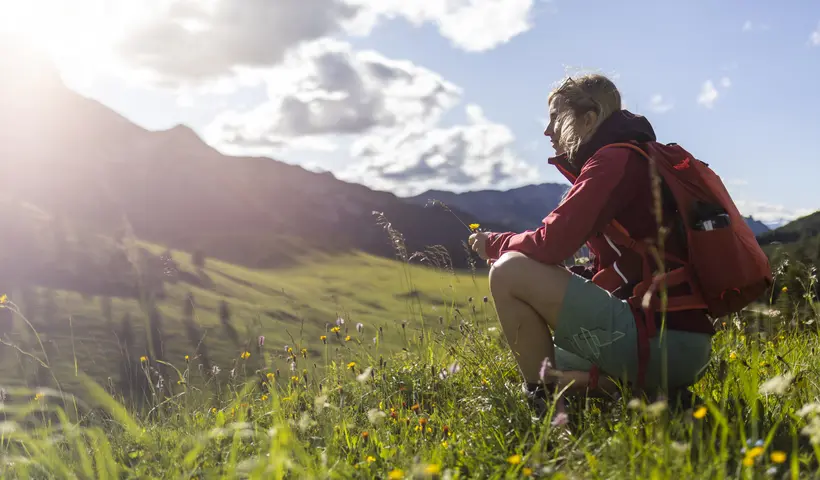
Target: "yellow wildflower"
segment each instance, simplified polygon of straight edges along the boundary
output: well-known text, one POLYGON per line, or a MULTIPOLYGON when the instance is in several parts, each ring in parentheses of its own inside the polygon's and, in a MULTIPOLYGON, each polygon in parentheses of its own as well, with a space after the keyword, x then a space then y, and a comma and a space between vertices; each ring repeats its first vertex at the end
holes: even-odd
POLYGON ((376 458, 372 456, 367 456, 366 459, 367 463, 371 463, 376 461, 376 458))
POLYGON ((731 360, 735 360, 737 357, 737 356, 736 352, 732 351, 731 353, 730 351, 729 357, 731 360))
POLYGON ((241 356, 242 359, 247 359, 251 356, 250 352, 246 351, 242 353, 241 356))
POLYGON ((143 356, 140 357, 140 361, 143 362, 143 363, 148 361, 148 357, 143 355, 143 356))
POLYGON ((476 231, 480 226, 481 225, 477 223, 473 223, 469 225, 470 230, 472 231, 476 231))
POLYGON ((185 362, 189 362, 190 358, 189 355, 185 355, 184 358, 185 362))
POLYGON ((346 336, 344 340, 347 342, 351 340, 351 336, 349 335, 347 336, 346 336))
POLYGON ((42 400, 44 398, 44 394, 39 392, 35 394, 34 399, 37 400, 42 400))
POLYGON ((424 470, 425 474, 430 475, 439 475, 441 471, 441 469, 439 465, 434 464, 430 464, 426 466, 424 470))
POLYGON ((749 450, 748 450, 744 458, 743 463, 744 466, 752 466, 754 463, 755 458, 756 458, 764 453, 764 447, 755 447, 749 450))
POLYGON ((274 378, 274 374, 272 372, 268 372, 266 375, 267 379, 270 381, 272 381, 274 378))
POLYGON ((390 480, 400 480, 404 478, 404 472, 399 469, 395 469, 390 472, 389 471, 388 478, 390 480))
POLYGON ((320 340, 324 343, 326 343, 327 337, 326 335, 322 335, 321 337, 320 335, 320 340))
POLYGON ((292 376, 291 379, 292 382, 297 383, 299 382, 299 377, 297 376, 292 376))
POLYGON ((530 476, 533 474, 533 470, 532 469, 528 467, 524 467, 522 470, 522 474, 525 476, 530 476))
POLYGON ((706 416, 708 411, 706 407, 705 406, 701 406, 693 413, 693 417, 697 419, 702 419, 706 416))
POLYGON ((775 451, 771 453, 770 457, 772 462, 780 464, 785 462, 787 459, 787 455, 785 452, 779 451, 775 451))
POLYGON ((212 414, 216 414, 217 413, 217 409, 214 407, 212 407, 211 412, 212 414))
POLYGON ((0 304, 7 304, 8 302, 8 298, 6 294, 2 294, 1 296, 0 294, 0 304))
POLYGON ((261 397, 261 401, 263 401, 263 402, 268 400, 268 395, 262 395, 261 397))
POLYGON ((507 462, 511 464, 512 465, 516 465, 520 464, 522 459, 521 455, 516 454, 511 456, 507 458, 507 462))
POLYGON ((788 288, 787 286, 783 286, 781 290, 782 293, 786 293, 788 292, 788 288))
POLYGON ((334 327, 332 327, 330 331, 333 333, 338 333, 340 331, 340 327, 336 326, 334 327))
POLYGON ((353 369, 356 367, 356 363, 355 362, 351 362, 347 364, 347 368, 352 370, 353 369))

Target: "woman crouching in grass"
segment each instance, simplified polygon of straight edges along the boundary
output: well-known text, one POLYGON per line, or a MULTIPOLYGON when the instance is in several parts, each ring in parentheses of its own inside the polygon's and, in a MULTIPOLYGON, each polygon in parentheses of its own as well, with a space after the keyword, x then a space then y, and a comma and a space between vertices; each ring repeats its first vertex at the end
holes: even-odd
MULTIPOLYGON (((520 233, 474 233, 470 238, 470 247, 491 265, 490 288, 502 329, 513 351, 525 381, 528 395, 543 415, 544 400, 549 391, 571 383, 568 392, 598 394, 616 390, 615 378, 635 385, 640 369, 636 313, 627 301, 642 276, 642 256, 616 244, 603 231, 614 219, 635 239, 657 238, 658 232, 648 162, 641 154, 627 148, 601 148, 614 143, 633 142, 637 145, 657 140, 648 119, 622 109, 620 93, 611 81, 601 74, 570 78, 549 94, 549 123, 544 134, 550 138, 557 155, 549 159, 573 185, 560 205, 547 215, 539 229, 520 233), (591 253, 592 265, 566 268, 561 265, 586 243, 591 253)), ((703 309, 667 312, 663 348, 657 335, 648 342, 649 354, 642 376, 646 393, 656 393, 666 380, 667 391, 680 391, 698 380, 710 360, 713 325, 703 309), (662 372, 662 349, 666 350, 666 369, 662 372)), ((672 235, 666 239, 666 251, 686 260, 686 247, 672 235)), ((674 201, 664 203, 664 219, 675 214, 674 201)), ((656 325, 660 326, 660 314, 656 315, 656 325)))

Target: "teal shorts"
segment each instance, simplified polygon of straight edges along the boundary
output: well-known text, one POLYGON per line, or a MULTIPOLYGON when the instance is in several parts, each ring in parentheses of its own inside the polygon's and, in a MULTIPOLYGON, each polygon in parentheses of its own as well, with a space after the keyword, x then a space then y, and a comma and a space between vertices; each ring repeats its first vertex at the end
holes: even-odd
MULTIPOLYGON (((634 317, 627 302, 616 297, 585 278, 573 274, 566 291, 554 336, 556 368, 562 371, 588 371, 593 365, 597 365, 601 376, 609 376, 616 380, 627 380, 633 384, 637 381, 638 365, 637 330, 634 317)), ((666 329, 662 346, 658 335, 650 340, 650 356, 645 385, 646 390, 654 390, 662 385, 662 355, 665 348, 667 361, 667 384, 669 388, 686 387, 696 382, 707 367, 711 356, 711 338, 709 334, 670 330, 666 329)))

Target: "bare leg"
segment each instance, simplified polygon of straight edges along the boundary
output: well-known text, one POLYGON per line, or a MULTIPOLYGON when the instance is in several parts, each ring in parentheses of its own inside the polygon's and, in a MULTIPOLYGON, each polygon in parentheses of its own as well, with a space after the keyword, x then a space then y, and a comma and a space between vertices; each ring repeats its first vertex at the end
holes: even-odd
MULTIPOLYGON (((548 378, 542 379, 547 382, 556 382, 558 392, 568 385, 567 393, 572 394, 586 392, 590 382, 589 371, 556 371, 552 333, 558 325, 558 318, 568 284, 572 274, 563 267, 545 265, 519 253, 511 252, 504 255, 493 264, 490 273, 490 288, 502 329, 515 357, 525 381, 532 384, 541 382, 541 369, 544 359, 548 358, 553 368, 547 371, 548 378)), ((605 377, 603 371, 598 381, 599 393, 617 391, 616 384, 605 377)))
POLYGON ((551 331, 556 327, 564 296, 571 273, 562 267, 545 265, 518 253, 507 253, 494 263, 490 273, 490 288, 502 329, 512 349, 525 381, 529 383, 537 383, 541 381, 540 376, 541 365, 545 358, 549 359, 551 365, 555 365, 553 341, 551 331))

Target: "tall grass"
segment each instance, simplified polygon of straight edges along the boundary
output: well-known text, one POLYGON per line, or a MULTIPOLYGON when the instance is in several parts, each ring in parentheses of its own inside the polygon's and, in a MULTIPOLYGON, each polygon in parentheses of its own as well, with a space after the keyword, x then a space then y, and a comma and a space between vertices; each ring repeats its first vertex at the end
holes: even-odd
MULTIPOLYGON (((0 416, 0 470, 3 478, 519 478, 755 478, 760 477, 815 478, 820 460, 820 370, 816 299, 811 294, 794 300, 812 305, 797 323, 773 313, 749 311, 723 321, 714 339, 713 361, 706 374, 692 389, 700 400, 692 409, 676 410, 662 400, 648 405, 625 394, 610 399, 573 398, 568 425, 552 424, 550 416, 536 422, 523 397, 514 360, 498 328, 491 299, 476 298, 451 286, 449 306, 441 311, 439 322, 426 322, 417 299, 408 297, 408 321, 420 320, 399 351, 366 348, 360 335, 336 355, 326 338, 296 339, 288 346, 267 344, 238 358, 221 373, 200 370, 188 361, 169 362, 150 356, 135 359, 147 386, 145 402, 136 403, 76 371, 84 389, 71 395, 61 390, 3 389, 0 416), (271 357, 283 353, 292 367, 286 373, 272 368, 271 357), (324 352, 323 359, 312 359, 302 349, 324 352), (468 312, 454 307, 467 299, 468 312)), ((388 228, 394 241, 408 292, 414 291, 410 259, 397 232, 388 228)), ((449 267, 437 251, 422 259, 446 271, 449 267)), ((47 365, 45 350, 27 354, 47 365)), ((2 306, 23 317, 12 299, 2 306)))

